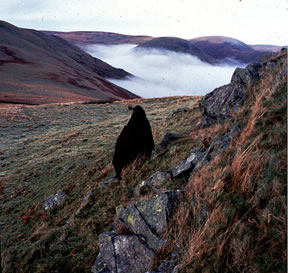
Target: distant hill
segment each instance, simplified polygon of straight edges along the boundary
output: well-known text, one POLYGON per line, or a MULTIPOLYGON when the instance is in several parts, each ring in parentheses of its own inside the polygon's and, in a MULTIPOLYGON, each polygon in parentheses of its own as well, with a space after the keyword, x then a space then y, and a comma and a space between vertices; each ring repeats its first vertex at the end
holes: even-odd
POLYGON ((119 79, 124 78, 130 74, 124 70, 115 68, 100 60, 91 56, 77 47, 58 37, 51 35, 47 35, 39 31, 19 28, 1 20, 0 23, 0 103, 15 103, 38 104, 60 102, 126 99, 136 98, 137 96, 124 89, 117 86, 105 80, 104 77, 119 79))
POLYGON ((123 44, 127 43, 130 44, 140 44, 150 40, 154 38, 150 36, 136 35, 138 36, 132 35, 127 35, 115 33, 108 32, 92 31, 84 31, 66 32, 44 31, 41 32, 51 35, 55 35, 75 44, 108 44, 112 45, 123 44))
POLYGON ((267 45, 248 45, 241 41, 233 38, 222 36, 212 36, 200 37, 187 40, 175 37, 154 37, 142 35, 127 35, 109 32, 91 31, 59 32, 53 31, 41 31, 44 33, 60 37, 73 44, 78 46, 96 44, 113 45, 129 43, 139 45, 138 48, 160 48, 176 52, 180 52, 196 56, 201 60, 212 64, 238 62, 246 64, 259 61, 264 54, 269 53, 275 53, 280 51, 282 47, 281 46, 267 45))
POLYGON ((254 50, 259 51, 272 53, 276 53, 280 51, 283 47, 287 47, 288 46, 284 46, 280 47, 282 46, 268 45, 264 45, 258 44, 260 45, 250 45, 254 50))
POLYGON ((190 54, 191 55, 197 57, 202 61, 212 64, 216 64, 217 62, 214 58, 208 55, 200 49, 188 41, 184 39, 173 37, 159 37, 161 38, 156 38, 148 41, 141 44, 136 47, 137 50, 142 49, 153 49, 151 48, 159 49, 163 49, 180 53, 190 54))
POLYGON ((256 62, 260 60, 264 53, 274 53, 280 51, 281 47, 273 46, 264 46, 260 45, 256 46, 251 46, 246 44, 239 40, 227 37, 221 36, 209 36, 205 37, 201 37, 189 40, 191 43, 207 54, 218 60, 234 60, 243 63, 247 63, 256 62))

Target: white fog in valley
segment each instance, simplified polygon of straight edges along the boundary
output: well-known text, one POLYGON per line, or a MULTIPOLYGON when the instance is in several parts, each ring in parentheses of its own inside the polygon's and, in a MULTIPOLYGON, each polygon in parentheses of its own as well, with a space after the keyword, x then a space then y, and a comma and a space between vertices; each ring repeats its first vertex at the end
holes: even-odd
POLYGON ((122 68, 135 76, 129 77, 123 80, 108 79, 113 83, 126 89, 144 98, 162 97, 169 96, 200 95, 204 95, 216 88, 222 85, 229 83, 236 66, 227 65, 215 66, 202 62, 197 58, 190 55, 163 50, 134 50, 136 45, 126 44, 114 45, 109 46, 103 45, 95 45, 84 48, 89 54, 102 60, 117 68, 122 68))

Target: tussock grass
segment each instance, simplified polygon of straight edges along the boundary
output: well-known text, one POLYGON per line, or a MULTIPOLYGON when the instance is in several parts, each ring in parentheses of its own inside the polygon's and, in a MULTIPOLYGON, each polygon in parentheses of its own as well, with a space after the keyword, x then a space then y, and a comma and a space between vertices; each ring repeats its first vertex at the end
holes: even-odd
POLYGON ((275 84, 275 79, 285 63, 273 70, 268 68, 262 72, 260 81, 253 89, 249 90, 245 103, 240 112, 236 113, 231 121, 222 126, 216 126, 194 132, 195 143, 202 141, 203 146, 208 146, 215 136, 221 135, 233 125, 238 124, 242 129, 241 135, 236 136, 224 154, 217 155, 211 163, 200 170, 191 178, 186 187, 185 197, 182 201, 166 234, 168 241, 168 247, 161 250, 154 262, 154 266, 169 258, 172 252, 178 252, 178 263, 180 272, 285 272, 287 264, 287 162, 287 76, 275 84))

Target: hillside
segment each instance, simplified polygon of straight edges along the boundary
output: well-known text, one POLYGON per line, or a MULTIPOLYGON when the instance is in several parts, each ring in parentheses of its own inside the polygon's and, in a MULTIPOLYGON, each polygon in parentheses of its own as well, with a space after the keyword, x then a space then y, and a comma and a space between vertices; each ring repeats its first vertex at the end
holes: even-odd
POLYGON ((136 50, 151 49, 165 50, 172 51, 180 53, 189 54, 198 58, 202 61, 208 63, 212 64, 216 64, 217 62, 214 58, 210 56, 205 53, 188 41, 186 40, 174 37, 159 37, 161 38, 156 38, 143 43, 139 45, 135 48, 136 50))
POLYGON ((1 210, 0 223, 2 272, 92 272, 147 272, 149 267, 163 273, 186 272, 285 272, 287 264, 287 51, 283 51, 261 64, 248 65, 245 69, 237 68, 229 84, 218 88, 204 97, 174 97, 154 99, 139 99, 99 105, 93 104, 75 104, 19 107, 0 109, 0 190, 1 210), (136 162, 124 170, 122 183, 115 183, 108 179, 115 175, 111 162, 117 137, 131 115, 128 107, 138 104, 143 107, 151 124, 156 148, 152 159, 143 164, 136 162))
POLYGON ((115 68, 98 59, 92 57, 88 54, 77 47, 70 44, 66 41, 55 36, 50 36, 38 31, 19 28, 0 20, 0 103, 10 103, 37 104, 61 102, 123 99, 136 98, 137 96, 125 90, 110 83, 103 78, 106 77, 118 79, 124 78, 130 74, 123 70, 115 68))
POLYGON ((245 64, 260 61, 263 55, 276 53, 280 51, 282 47, 273 45, 248 45, 241 41, 233 38, 221 36, 211 36, 199 37, 187 40, 175 37, 154 37, 142 35, 127 35, 116 33, 96 31, 84 31, 66 32, 46 31, 42 31, 43 33, 60 37, 73 44, 79 46, 84 46, 98 44, 108 45, 131 44, 135 44, 139 45, 139 48, 151 48, 166 49, 171 51, 187 53, 198 57, 205 62, 214 64, 217 63, 232 63, 239 62, 245 64))
POLYGON ((140 44, 146 41, 153 39, 154 38, 150 36, 138 35, 127 35, 115 33, 108 32, 94 31, 83 31, 67 32, 45 31, 41 31, 50 35, 54 35, 62 38, 72 43, 77 44, 83 45, 96 44, 115 45, 120 44, 140 44))
POLYGON ((202 37, 196 38, 189 40, 191 43, 207 54, 218 60, 235 61, 247 64, 248 63, 260 61, 261 57, 266 53, 273 53, 281 51, 281 47, 271 46, 251 46, 246 44, 239 40, 227 37, 219 36, 208 36, 206 37, 202 37))

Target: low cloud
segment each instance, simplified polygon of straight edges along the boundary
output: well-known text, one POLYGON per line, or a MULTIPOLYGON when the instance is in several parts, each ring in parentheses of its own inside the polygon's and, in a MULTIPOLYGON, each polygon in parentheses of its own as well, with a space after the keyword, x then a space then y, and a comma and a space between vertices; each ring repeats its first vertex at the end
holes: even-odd
POLYGON ((120 80, 108 79, 112 82, 142 97, 147 98, 170 96, 197 95, 204 95, 216 88, 222 85, 229 83, 236 66, 227 65, 217 66, 213 66, 202 62, 197 58, 190 55, 163 50, 135 50, 136 45, 126 44, 114 45, 109 46, 103 45, 96 45, 85 48, 88 53, 108 63, 113 66, 124 69, 135 76, 120 80))

